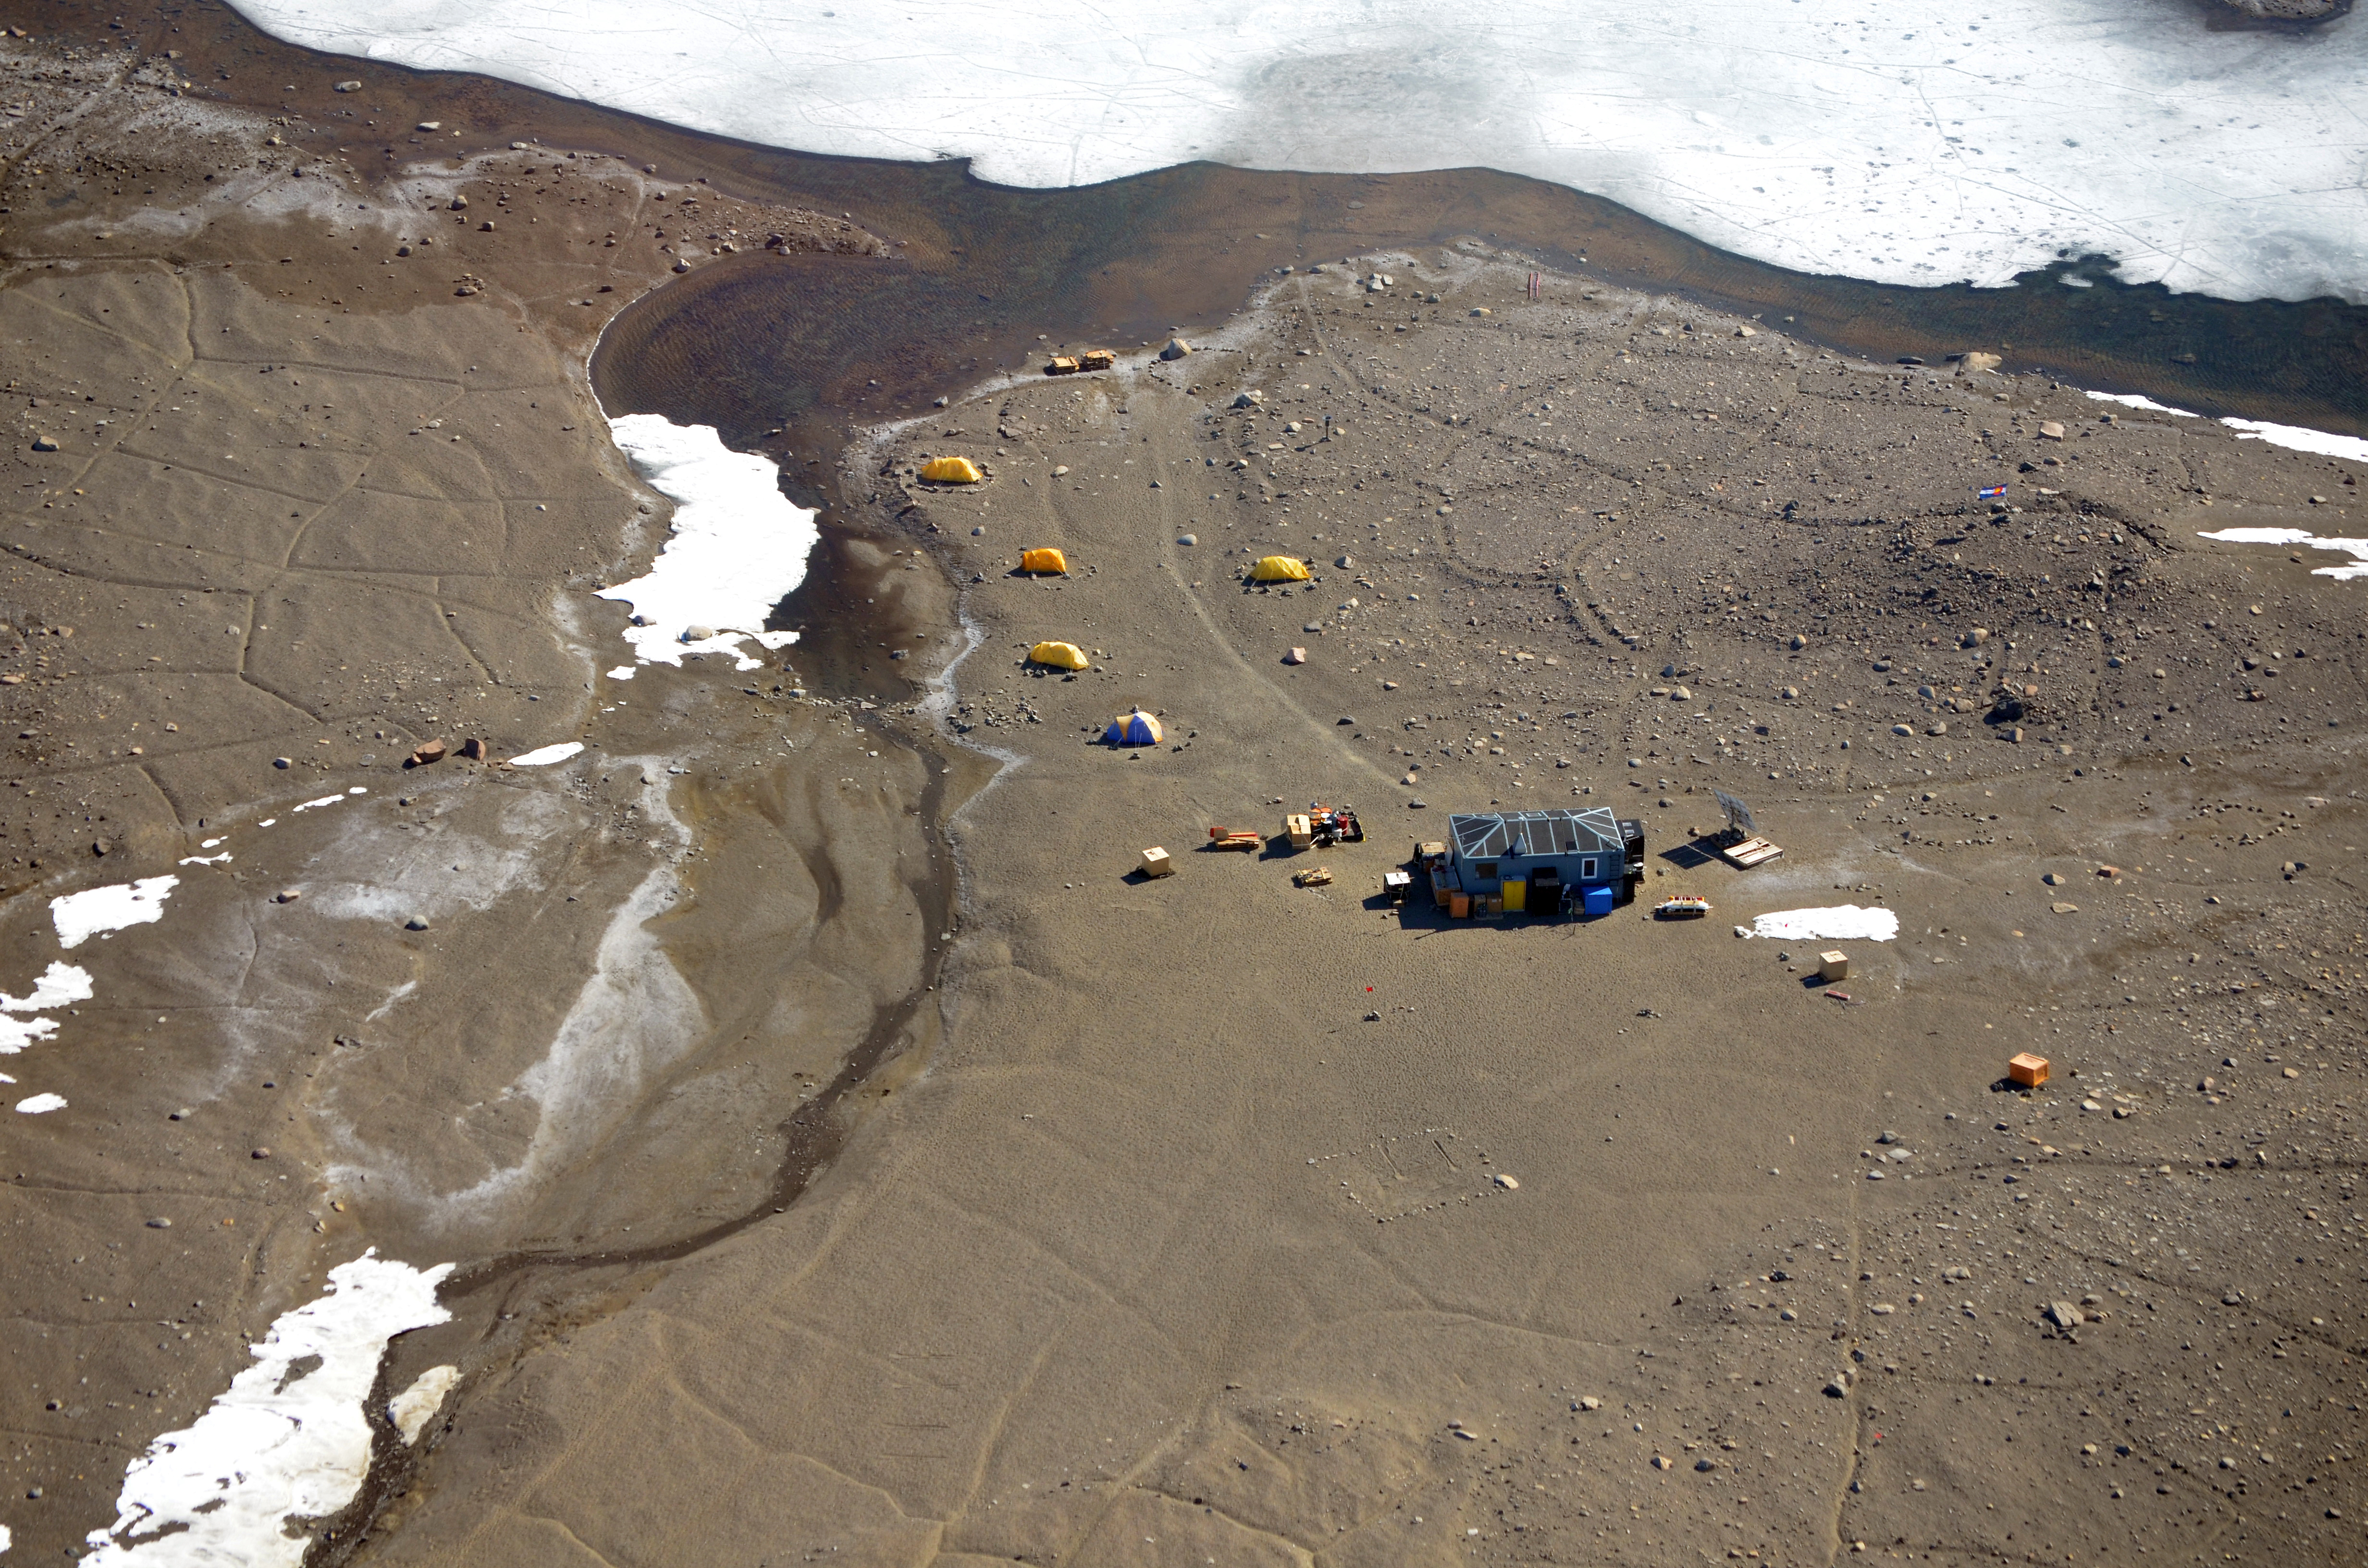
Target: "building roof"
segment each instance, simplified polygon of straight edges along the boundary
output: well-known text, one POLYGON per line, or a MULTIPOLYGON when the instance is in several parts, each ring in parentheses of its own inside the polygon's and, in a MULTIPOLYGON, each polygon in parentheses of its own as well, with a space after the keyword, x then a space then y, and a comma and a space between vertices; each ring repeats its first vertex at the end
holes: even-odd
POLYGON ((1460 858, 1485 859, 1535 855, 1607 854, 1624 855, 1625 846, 1617 819, 1610 807, 1593 807, 1579 811, 1550 811, 1512 813, 1458 814, 1450 817, 1449 830, 1460 858))

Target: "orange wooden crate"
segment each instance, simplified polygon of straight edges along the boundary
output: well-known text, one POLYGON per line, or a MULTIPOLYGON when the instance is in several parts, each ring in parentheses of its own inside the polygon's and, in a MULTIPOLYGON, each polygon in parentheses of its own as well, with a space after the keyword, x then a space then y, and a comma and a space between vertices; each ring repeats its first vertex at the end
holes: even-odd
POLYGON ((2025 1086, 2035 1087, 2045 1083, 2050 1076, 2051 1065, 2046 1058, 2026 1052, 2017 1054, 2010 1059, 2009 1064, 2009 1076, 2012 1082, 2025 1086))

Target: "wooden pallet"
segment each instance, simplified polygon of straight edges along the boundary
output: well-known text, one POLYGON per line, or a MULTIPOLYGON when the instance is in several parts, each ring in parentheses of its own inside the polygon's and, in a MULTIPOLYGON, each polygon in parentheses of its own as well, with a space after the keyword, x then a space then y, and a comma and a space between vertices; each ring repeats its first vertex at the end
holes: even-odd
POLYGON ((1737 869, 1751 869, 1782 857, 1785 851, 1762 837, 1752 836, 1720 850, 1721 857, 1737 869))

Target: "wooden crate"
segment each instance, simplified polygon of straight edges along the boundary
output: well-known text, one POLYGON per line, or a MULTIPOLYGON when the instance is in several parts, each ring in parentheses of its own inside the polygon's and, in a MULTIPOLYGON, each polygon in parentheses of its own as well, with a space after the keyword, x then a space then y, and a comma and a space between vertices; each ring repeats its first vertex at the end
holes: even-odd
POLYGON ((2009 1063, 2009 1077, 2015 1084, 2028 1087, 2037 1087, 2049 1080, 2051 1064, 2048 1059, 2032 1053, 2022 1052, 2011 1057, 2009 1063))

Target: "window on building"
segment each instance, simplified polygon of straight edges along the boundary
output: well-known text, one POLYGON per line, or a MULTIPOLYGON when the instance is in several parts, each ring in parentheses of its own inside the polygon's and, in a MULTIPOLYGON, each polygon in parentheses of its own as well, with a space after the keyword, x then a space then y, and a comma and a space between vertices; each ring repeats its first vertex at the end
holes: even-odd
POLYGON ((1596 879, 1598 872, 1598 861, 1595 857, 1583 858, 1580 863, 1581 878, 1587 880, 1596 879))
POLYGON ((1497 879, 1498 872, 1497 862, 1491 860, 1474 862, 1474 870, 1476 878, 1485 881, 1497 879))

